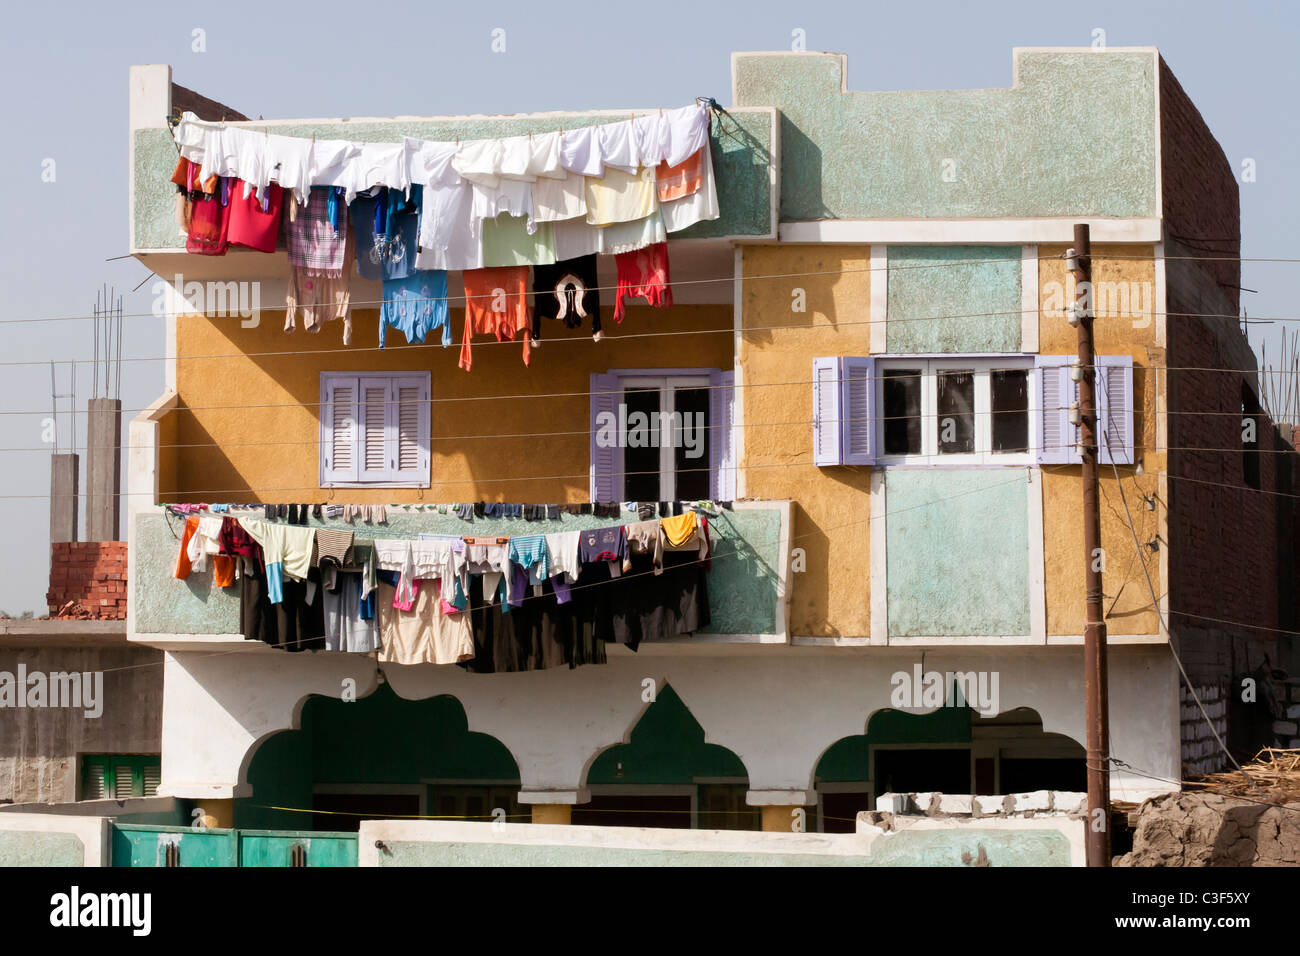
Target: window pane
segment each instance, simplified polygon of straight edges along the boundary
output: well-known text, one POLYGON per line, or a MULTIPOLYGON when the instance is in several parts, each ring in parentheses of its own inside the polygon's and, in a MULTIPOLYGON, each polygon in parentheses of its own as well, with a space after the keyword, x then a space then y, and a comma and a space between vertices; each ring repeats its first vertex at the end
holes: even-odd
POLYGON ((626 389, 623 397, 626 410, 626 431, 620 436, 624 455, 624 492, 621 500, 646 501, 662 500, 660 494, 660 467, 658 434, 660 393, 658 389, 626 389))
POLYGON ((673 430, 674 465, 676 476, 676 500, 697 500, 710 498, 710 444, 711 432, 709 428, 710 391, 702 388, 679 388, 674 390, 674 415, 673 430))
POLYGON ((888 455, 921 454, 921 369, 886 369, 882 371, 883 381, 883 417, 884 453, 888 455))
POLYGON ((992 423, 992 452, 997 453, 1024 453, 1028 451, 1029 416, 1028 411, 1028 371, 1024 369, 1010 370, 993 370, 990 375, 992 423))
POLYGON ((938 450, 940 454, 974 453, 974 373, 969 370, 939 370, 937 374, 937 416, 938 450))

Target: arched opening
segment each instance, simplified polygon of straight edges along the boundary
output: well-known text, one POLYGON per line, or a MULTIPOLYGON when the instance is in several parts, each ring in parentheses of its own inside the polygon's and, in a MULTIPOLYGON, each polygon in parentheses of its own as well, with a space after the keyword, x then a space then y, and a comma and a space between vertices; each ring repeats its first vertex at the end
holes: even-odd
POLYGON ((611 746, 596 757, 586 775, 592 801, 572 809, 573 824, 652 827, 761 830, 760 810, 745 803, 748 780, 747 770, 737 755, 724 747, 706 743, 704 730, 671 686, 663 686, 630 733, 628 743, 611 746))
POLYGON ((385 683, 369 696, 353 702, 313 695, 303 705, 299 729, 281 732, 264 740, 253 756, 247 773, 253 796, 235 801, 235 826, 262 829, 355 831, 362 820, 428 816, 490 820, 495 809, 504 809, 510 822, 527 822, 529 813, 518 804, 519 770, 506 746, 490 735, 470 732, 463 706, 451 695, 418 700, 403 700, 385 683))
POLYGON ((825 751, 817 765, 815 781, 819 799, 819 822, 824 832, 853 832, 857 812, 875 808, 875 798, 885 792, 928 792, 992 795, 1040 790, 1083 791, 1086 787, 1085 749, 1066 735, 1043 732, 1041 717, 1030 708, 1019 708, 986 719, 969 707, 943 707, 930 714, 917 715, 887 708, 872 715, 864 734, 841 738, 825 751))

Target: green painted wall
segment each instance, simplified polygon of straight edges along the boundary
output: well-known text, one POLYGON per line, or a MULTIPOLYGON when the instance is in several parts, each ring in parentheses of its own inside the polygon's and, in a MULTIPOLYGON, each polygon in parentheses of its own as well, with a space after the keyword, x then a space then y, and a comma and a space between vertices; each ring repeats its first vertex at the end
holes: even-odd
POLYGON ((887 283, 887 351, 891 353, 957 352, 1022 352, 1021 293, 1022 280, 1021 247, 1017 246, 890 246, 888 250, 889 273, 887 283))
POLYGON ((815 777, 817 782, 863 782, 870 779, 869 745, 908 744, 970 743, 972 710, 962 707, 943 707, 929 714, 914 714, 893 710, 878 711, 869 719, 866 734, 842 738, 826 750, 818 764, 815 777))
POLYGON ((690 784, 700 777, 736 777, 748 780, 746 767, 734 753, 724 747, 705 743, 705 731, 670 686, 665 686, 646 710, 630 734, 630 742, 613 746, 601 753, 592 764, 587 776, 587 784, 690 784))
POLYGON ((0 867, 20 867, 53 866, 80 867, 85 865, 85 849, 80 839, 75 834, 49 831, 25 831, 3 830, 0 834, 0 867))
MULTIPOLYGON (((765 236, 771 233, 770 169, 772 152, 772 123, 769 113, 731 113, 713 123, 712 144, 721 218, 673 234, 674 238, 705 238, 732 235, 765 236)), ((632 114, 596 117, 568 114, 534 118, 492 117, 439 120, 397 120, 374 122, 330 122, 276 126, 273 131, 283 135, 353 140, 359 142, 399 142, 403 136, 439 141, 507 136, 620 121, 632 114)), ((175 187, 169 180, 177 160, 177 150, 167 129, 147 129, 135 131, 134 249, 185 249, 173 219, 175 187)))
POLYGON ((235 801, 235 827, 267 829, 310 829, 309 814, 269 809, 273 807, 311 809, 314 784, 412 784, 428 778, 518 781, 518 766, 503 744, 488 735, 470 732, 462 704, 447 695, 412 702, 400 697, 385 683, 369 696, 353 702, 313 696, 303 705, 301 729, 277 733, 260 744, 249 767, 248 780, 253 789, 253 796, 235 801))
POLYGON ((1082 50, 1074 52, 1025 51, 1018 55, 1018 82, 1013 88, 953 91, 845 92, 841 58, 827 54, 741 54, 734 59, 734 99, 737 106, 776 106, 781 112, 781 220, 849 218, 992 218, 1066 216, 1152 217, 1158 216, 1154 53, 1082 50))
POLYGON ((888 469, 885 477, 888 610, 889 636, 1009 636, 1029 634, 1028 533, 1028 484, 1023 469, 888 469))
MULTIPOLYGON (((137 633, 238 634, 240 587, 214 588, 211 573, 195 573, 184 581, 173 578, 182 521, 157 511, 137 515, 132 589, 137 633)), ((777 601, 776 588, 781 522, 780 511, 755 509, 724 512, 710 523, 714 553, 709 580, 711 627, 703 633, 728 634, 774 633, 776 626, 777 601)), ((563 515, 560 521, 528 522, 518 519, 476 519, 468 523, 452 515, 389 509, 388 525, 346 524, 340 521, 310 521, 313 526, 352 527, 360 537, 412 537, 421 532, 461 534, 530 534, 608 526, 611 518, 563 515)), ((628 512, 623 520, 638 520, 628 512)))

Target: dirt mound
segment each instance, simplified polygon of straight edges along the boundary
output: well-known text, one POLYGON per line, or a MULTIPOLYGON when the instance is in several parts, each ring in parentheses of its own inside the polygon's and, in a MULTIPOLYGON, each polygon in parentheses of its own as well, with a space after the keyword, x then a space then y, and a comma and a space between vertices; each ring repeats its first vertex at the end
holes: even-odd
POLYGON ((1146 801, 1139 810, 1132 851, 1114 860, 1114 866, 1300 866, 1300 803, 1276 804, 1207 792, 1172 794, 1146 801))

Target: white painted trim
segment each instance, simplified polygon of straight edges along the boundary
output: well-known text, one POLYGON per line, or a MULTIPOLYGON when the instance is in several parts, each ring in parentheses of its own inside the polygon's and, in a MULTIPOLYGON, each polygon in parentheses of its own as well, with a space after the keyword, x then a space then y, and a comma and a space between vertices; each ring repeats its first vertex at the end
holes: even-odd
POLYGON ((871 475, 870 496, 869 548, 870 552, 870 604, 869 608, 870 644, 879 646, 888 645, 887 556, 887 544, 885 470, 874 468, 871 475))
POLYGON ((1038 246, 1034 244, 1022 245, 1021 352, 1035 353, 1039 352, 1039 277, 1038 246))
POLYGON ((750 806, 777 806, 806 807, 816 803, 815 790, 751 790, 746 791, 746 803, 750 806))
POLYGON ((1045 541, 1042 474, 1039 468, 1028 468, 1027 472, 1029 484, 1028 499, 1028 512, 1029 570, 1028 579, 1030 626, 1029 637, 1036 643, 1046 644, 1045 541))
POLYGON ((1010 245, 1068 243, 1072 240, 1074 226, 1078 221, 1090 224, 1092 242, 1156 243, 1161 240, 1162 224, 1160 218, 1086 219, 1060 217, 1036 219, 926 219, 910 220, 848 219, 781 222, 778 232, 780 242, 868 245, 873 244, 972 245, 1005 244, 1010 245))
POLYGON ((579 805, 590 802, 591 793, 588 788, 582 787, 576 789, 560 790, 520 789, 518 796, 518 803, 531 806, 535 804, 550 805, 562 804, 579 805))
POLYGON ((871 355, 887 352, 888 257, 888 246, 881 244, 875 244, 870 247, 870 256, 869 289, 870 293, 869 312, 869 348, 871 355))

